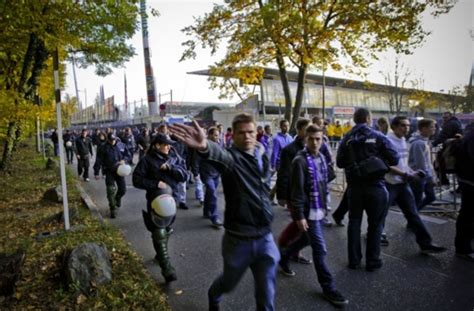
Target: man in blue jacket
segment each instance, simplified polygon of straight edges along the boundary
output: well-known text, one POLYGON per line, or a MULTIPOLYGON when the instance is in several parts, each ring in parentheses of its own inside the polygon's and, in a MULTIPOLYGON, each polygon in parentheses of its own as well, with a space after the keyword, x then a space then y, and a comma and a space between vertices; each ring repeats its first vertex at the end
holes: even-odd
POLYGON ((384 181, 384 175, 388 170, 388 166, 393 166, 398 163, 399 157, 396 150, 384 135, 371 129, 371 116, 370 111, 364 108, 359 108, 354 114, 353 118, 356 125, 342 140, 337 153, 336 162, 339 168, 344 168, 348 186, 347 190, 349 206, 348 245, 349 268, 356 269, 360 267, 362 257, 361 248, 361 225, 364 209, 367 213, 368 225, 366 255, 366 271, 374 271, 382 267, 382 262, 380 258, 380 243, 384 220, 388 207, 388 193, 384 181))
POLYGON ((121 207, 121 198, 126 194, 126 186, 124 177, 118 175, 117 170, 118 166, 126 163, 130 163, 132 156, 127 147, 121 142, 117 138, 112 132, 107 135, 107 142, 102 145, 98 148, 96 161, 94 165, 94 174, 96 180, 100 179, 99 173, 101 168, 105 178, 107 198, 109 203, 110 213, 111 218, 116 218, 116 209, 121 207))
POLYGON ((170 130, 179 139, 190 147, 199 151, 201 156, 209 161, 220 171, 223 185, 226 204, 224 225, 225 231, 222 246, 222 252, 224 263, 224 271, 213 283, 208 292, 209 310, 219 310, 219 304, 223 294, 232 291, 249 267, 252 271, 255 282, 255 293, 257 310, 274 310, 274 304, 276 273, 276 269, 280 256, 271 232, 271 224, 273 217, 269 196, 270 163, 264 149, 256 140, 256 123, 252 116, 244 113, 236 116, 232 122, 233 134, 233 146, 227 149, 223 149, 213 142, 207 140, 204 132, 195 120, 192 126, 177 124, 170 126, 170 130))

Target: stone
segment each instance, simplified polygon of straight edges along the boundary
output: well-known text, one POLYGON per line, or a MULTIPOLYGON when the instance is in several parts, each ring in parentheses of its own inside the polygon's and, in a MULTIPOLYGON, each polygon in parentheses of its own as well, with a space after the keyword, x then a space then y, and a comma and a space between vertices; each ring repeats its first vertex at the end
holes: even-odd
POLYGON ((84 243, 72 250, 66 261, 66 276, 68 284, 73 284, 84 294, 89 296, 93 293, 95 288, 112 280, 112 269, 109 254, 105 246, 101 246, 96 243, 84 243))
POLYGON ((20 271, 25 259, 25 252, 20 250, 13 254, 0 254, 0 296, 10 297, 15 291, 15 285, 20 275, 20 271))
POLYGON ((63 199, 62 192, 62 190, 60 186, 58 186, 50 188, 44 193, 43 198, 45 200, 51 202, 58 203, 62 203, 63 199))

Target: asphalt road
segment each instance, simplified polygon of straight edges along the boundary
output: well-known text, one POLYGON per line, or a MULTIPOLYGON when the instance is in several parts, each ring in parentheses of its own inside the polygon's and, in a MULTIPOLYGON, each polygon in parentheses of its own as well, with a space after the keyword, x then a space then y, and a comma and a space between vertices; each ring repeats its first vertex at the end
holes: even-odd
MULTIPOLYGON (((376 272, 367 272, 363 270, 351 270, 347 268, 346 235, 346 227, 332 227, 324 229, 328 252, 327 261, 339 289, 350 301, 347 310, 439 310, 474 311, 474 264, 454 257, 454 246, 455 222, 447 218, 423 217, 436 243, 448 247, 448 252, 434 256, 421 255, 412 233, 406 229, 406 222, 400 213, 392 210, 387 217, 386 230, 391 245, 382 248, 383 268, 376 272)), ((200 310, 207 310, 207 291, 214 278, 222 271, 221 241, 224 230, 213 229, 209 220, 202 218, 202 211, 194 197, 194 188, 192 184, 188 191, 188 204, 191 210, 178 210, 174 231, 168 243, 172 262, 177 271, 178 281, 165 285, 158 265, 153 261, 154 253, 150 234, 145 228, 140 211, 145 208, 145 191, 136 189, 132 186, 130 177, 127 177, 127 191, 116 219, 108 219, 108 208, 105 192, 105 180, 92 180, 88 183, 82 182, 87 192, 96 203, 102 214, 113 225, 121 230, 133 249, 142 257, 145 265, 158 283, 162 284, 172 309, 177 311, 200 310)), ((293 263, 292 267, 298 274, 294 277, 287 277, 279 272, 277 281, 276 310, 330 310, 334 308, 323 299, 313 266, 293 263)), ((225 296, 221 304, 222 310, 255 310, 252 273, 247 272, 235 290, 231 293, 225 296)), ((275 220, 273 226, 273 232, 276 237, 290 220, 288 213, 281 206, 274 206, 275 220)), ((221 188, 219 190, 219 206, 222 213, 224 202, 221 188)), ((338 202, 339 198, 336 192, 333 196, 333 207, 338 202)), ((302 252, 309 258, 310 252, 308 248, 302 252)), ((362 226, 364 233, 366 224, 362 226)))

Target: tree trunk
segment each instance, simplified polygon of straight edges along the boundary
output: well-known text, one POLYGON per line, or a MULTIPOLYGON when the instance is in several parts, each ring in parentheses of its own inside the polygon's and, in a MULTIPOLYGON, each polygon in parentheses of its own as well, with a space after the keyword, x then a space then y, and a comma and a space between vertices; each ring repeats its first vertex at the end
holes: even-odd
POLYGON ((293 110, 293 114, 292 119, 290 125, 290 131, 294 131, 296 124, 297 121, 299 117, 302 104, 303 100, 305 84, 305 80, 307 72, 307 65, 304 64, 299 67, 298 78, 297 87, 297 91, 295 100, 295 104, 293 110))
POLYGON ((281 53, 277 52, 277 56, 276 58, 279 70, 280 77, 283 90, 285 99, 285 109, 284 118, 289 121, 290 121, 291 117, 291 113, 292 103, 290 89, 287 74, 283 57, 282 58, 281 53))
POLYGON ((17 126, 16 121, 13 121, 8 124, 7 136, 4 144, 4 148, 2 156, 2 158, 0 161, 0 170, 2 171, 6 171, 6 170, 9 166, 11 159, 12 154, 15 144, 16 136, 15 138, 16 132, 16 128, 17 126))

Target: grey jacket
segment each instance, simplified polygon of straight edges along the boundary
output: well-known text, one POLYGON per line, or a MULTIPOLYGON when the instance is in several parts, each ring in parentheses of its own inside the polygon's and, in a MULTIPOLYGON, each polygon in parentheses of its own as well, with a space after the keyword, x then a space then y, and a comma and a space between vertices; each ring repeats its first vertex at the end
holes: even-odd
POLYGON ((418 170, 422 170, 426 175, 426 177, 434 177, 434 171, 430 153, 431 152, 428 138, 423 137, 417 133, 418 134, 413 135, 409 140, 410 145, 409 150, 408 164, 411 169, 415 171, 418 170))

